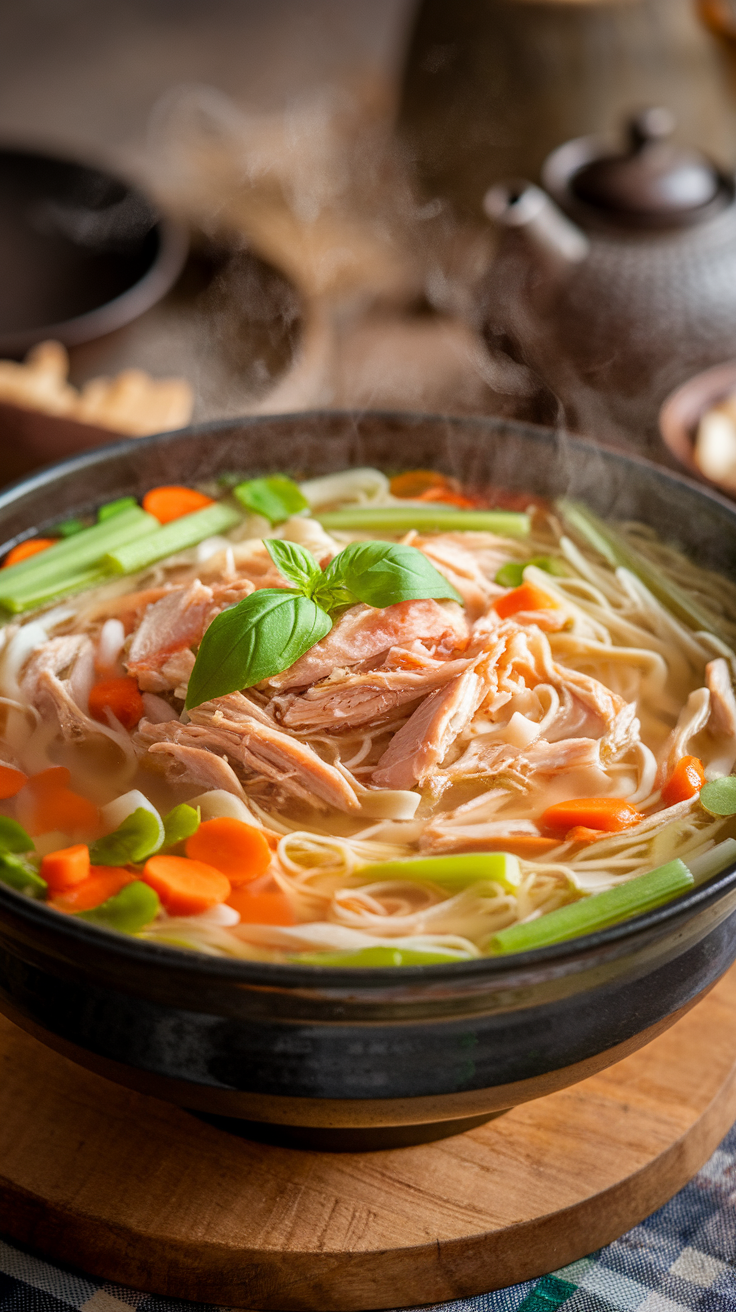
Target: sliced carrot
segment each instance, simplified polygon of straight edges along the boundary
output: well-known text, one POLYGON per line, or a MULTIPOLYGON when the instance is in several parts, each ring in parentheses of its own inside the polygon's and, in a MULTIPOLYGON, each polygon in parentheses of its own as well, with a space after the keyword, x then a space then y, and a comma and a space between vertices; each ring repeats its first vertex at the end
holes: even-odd
POLYGON ((417 499, 426 502, 437 502, 453 505, 463 509, 472 509, 477 507, 477 501, 461 494, 442 487, 433 487, 420 494, 417 499))
POLYGON ((693 797, 698 793, 706 781, 703 765, 699 758, 692 756, 684 756, 676 765, 662 790, 662 798, 666 806, 670 806, 693 797))
POLYGON ((297 923, 289 900, 285 893, 277 887, 259 891, 251 891, 250 886, 241 886, 233 890, 226 903, 238 911, 243 922, 247 924, 265 924, 290 926, 297 923))
POLYGON ((390 480, 390 492, 394 497, 412 499, 421 498, 429 491, 433 490, 453 492, 457 491, 457 484, 446 476, 436 471, 420 469, 403 472, 390 480))
POLYGON ((231 890, 230 881, 222 872, 200 861, 177 856, 160 855, 149 858, 145 865, 142 877, 158 894, 166 910, 173 915, 196 915, 227 899, 231 890))
POLYGON ((144 509, 164 524, 214 504, 213 499, 193 489, 187 487, 174 485, 158 487, 150 490, 143 498, 142 504, 144 509))
POLYGON ((120 676, 99 681, 92 688, 89 695, 89 711, 91 716, 101 722, 108 723, 105 712, 109 709, 125 729, 133 730, 145 713, 143 701, 136 680, 129 676, 120 676))
POLYGON ((72 914, 93 909, 112 897, 136 877, 132 872, 120 867, 91 866, 88 878, 73 887, 69 888, 51 898, 52 905, 59 910, 72 914))
POLYGON ((207 863, 226 875, 232 885, 237 886, 251 881, 263 875, 271 862, 272 856, 268 842, 262 831, 233 817, 217 817, 203 822, 192 836, 186 840, 185 850, 188 857, 207 863))
POLYGON ((56 544, 57 539, 41 538, 32 538, 18 544, 9 552, 3 563, 2 568, 17 564, 43 551, 56 544))
POLYGON ((16 806, 17 818, 32 837, 57 830, 71 834, 81 831, 90 836, 99 829, 99 813, 97 807, 87 799, 69 789, 70 773, 66 767, 51 767, 29 778, 17 795, 16 806))
POLYGON ((86 844, 78 844, 49 853, 42 858, 40 874, 53 892, 61 892, 80 884, 89 878, 90 870, 90 860, 89 849, 86 844))
POLYGON ((598 829, 591 828, 581 825, 577 825, 568 831, 565 837, 565 841, 586 844, 593 842, 602 837, 605 831, 598 829))
POLYGON ((13 767, 6 765, 0 765, 0 799, 6 799, 15 796, 27 782, 28 778, 23 772, 13 767))
POLYGON ((493 608, 501 618, 508 618, 520 612, 532 612, 549 609, 559 609, 557 601, 548 593, 533 583, 523 583, 522 585, 496 599, 493 604, 493 608))
POLYGON ((542 824, 547 828, 567 834, 573 828, 582 827, 598 831, 613 832, 621 832, 638 823, 644 818, 641 812, 624 800, 619 798, 597 797, 571 800, 553 805, 546 809, 541 818, 542 824))

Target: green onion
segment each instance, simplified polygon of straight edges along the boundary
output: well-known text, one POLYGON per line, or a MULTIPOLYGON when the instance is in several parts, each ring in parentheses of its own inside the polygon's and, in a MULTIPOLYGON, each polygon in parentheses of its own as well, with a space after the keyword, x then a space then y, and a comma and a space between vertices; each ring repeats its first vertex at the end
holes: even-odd
POLYGON ((527 514, 500 510, 484 511, 467 511, 434 504, 423 506, 358 506, 313 515, 327 529, 382 531, 401 533, 414 529, 421 531, 474 531, 488 531, 505 536, 526 537, 530 531, 530 519, 527 514))
POLYGON ((695 631, 704 630, 720 636, 714 618, 706 612, 683 590, 657 567, 626 542, 622 535, 582 504, 562 499, 556 503, 556 507, 567 526, 605 559, 613 567, 621 566, 633 573, 672 614, 695 631))
POLYGON ((450 888, 464 887, 477 881, 493 881, 499 883, 508 891, 518 888, 521 877, 518 857, 502 852, 490 853, 477 853, 397 859, 373 863, 357 868, 355 873, 363 879, 371 882, 394 879, 411 879, 428 880, 450 888))
POLYGON ((439 964, 470 960, 470 954, 458 951, 428 948, 424 949, 409 949, 379 945, 348 952, 330 952, 301 954, 288 958, 292 963, 297 964, 339 967, 394 967, 439 964))
MULTIPOLYGON (((114 572, 120 574, 134 573, 166 557, 194 546, 205 539, 228 531, 241 522, 241 516, 234 508, 220 501, 203 509, 184 516, 158 528, 156 533, 107 552, 104 563, 114 572)), ((117 515, 112 522, 117 522, 117 515)))
POLYGON ((693 875, 681 860, 676 859, 666 864, 616 887, 569 904, 527 923, 516 924, 498 932, 490 941, 490 954, 524 952, 594 932, 662 905, 694 885, 693 875))
POLYGON ((99 508, 97 515, 98 522, 102 523, 106 520, 118 514, 129 507, 137 505, 136 499, 131 496, 124 496, 99 508))
POLYGON ((5 605, 5 597, 25 588, 26 584, 35 585, 37 579, 46 580, 52 577, 63 579, 67 572, 76 571, 99 563, 107 552, 144 535, 160 530, 159 522, 136 505, 114 517, 112 521, 94 525, 17 564, 9 566, 0 571, 0 599, 5 605))

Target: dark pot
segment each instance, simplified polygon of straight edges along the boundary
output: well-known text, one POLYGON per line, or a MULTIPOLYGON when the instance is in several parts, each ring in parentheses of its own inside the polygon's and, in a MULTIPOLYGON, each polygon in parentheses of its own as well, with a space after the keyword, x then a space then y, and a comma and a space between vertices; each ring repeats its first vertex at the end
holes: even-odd
MULTIPOLYGON (((117 936, 59 914, 0 885, 0 1009, 43 1041, 114 1080, 175 1102, 251 1135, 328 1148, 369 1148, 417 1142, 466 1129, 511 1106, 575 1082, 644 1044, 696 1002, 736 958, 736 872, 733 868, 655 912, 587 937, 517 957, 420 968, 353 970, 259 964, 212 958, 117 936)), ((141 493, 160 480, 193 482, 227 471, 320 474, 361 463, 387 468, 432 467, 472 481, 552 496, 568 490, 605 515, 645 520, 669 540, 675 535, 697 561, 730 574, 736 564, 736 511, 726 500, 665 470, 551 431, 492 419, 450 419, 427 416, 329 413, 248 419, 119 443, 77 457, 18 485, 0 496, 0 537, 6 544, 116 496, 141 493)))

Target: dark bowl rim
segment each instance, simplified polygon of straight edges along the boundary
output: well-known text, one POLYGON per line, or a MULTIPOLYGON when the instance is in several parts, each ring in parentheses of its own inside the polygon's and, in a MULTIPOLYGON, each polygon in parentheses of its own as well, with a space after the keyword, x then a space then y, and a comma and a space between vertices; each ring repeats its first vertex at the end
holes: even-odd
MULTIPOLYGON (((155 964, 215 979, 279 988, 312 988, 327 984, 334 990, 387 987, 394 984, 469 982, 486 975, 491 979, 555 965, 566 965, 628 939, 633 943, 673 921, 673 928, 721 899, 736 883, 736 861, 717 874, 660 907, 601 930, 530 951, 466 961, 420 966, 353 968, 245 961, 222 958, 130 937, 55 913, 42 902, 29 899, 0 884, 0 907, 31 926, 40 925, 68 941, 107 947, 113 956, 151 965, 155 964)), ((397 423, 446 423, 485 430, 516 431, 541 442, 562 441, 583 453, 600 453, 628 465, 645 468, 709 501, 715 501, 736 518, 735 504, 711 488, 643 457, 551 427, 492 416, 468 416, 408 411, 349 410, 318 409, 211 421, 140 438, 125 438, 73 456, 14 482, 0 493, 0 514, 18 499, 19 494, 30 494, 55 482, 60 475, 87 470, 120 455, 182 439, 279 422, 297 423, 305 420, 346 421, 356 424, 367 417, 397 423)), ((27 535, 21 534, 0 545, 1 552, 27 535)))
POLYGON ((171 216, 162 213, 157 203, 140 182, 128 176, 124 169, 95 158, 93 154, 67 154, 62 150, 29 143, 13 142, 0 139, 0 158, 11 155, 96 171, 121 184, 144 201, 150 211, 152 222, 149 231, 157 233, 157 247, 147 271, 121 293, 90 310, 70 318, 28 329, 11 330, 0 335, 0 353, 18 354, 49 338, 56 338, 69 347, 82 344, 122 328, 157 303, 173 285, 183 268, 189 250, 189 235, 185 225, 171 216))

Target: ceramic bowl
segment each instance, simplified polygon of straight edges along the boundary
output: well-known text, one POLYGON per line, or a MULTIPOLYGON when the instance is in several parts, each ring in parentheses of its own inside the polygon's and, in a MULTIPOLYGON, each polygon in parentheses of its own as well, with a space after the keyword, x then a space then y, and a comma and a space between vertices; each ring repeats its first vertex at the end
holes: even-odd
MULTIPOLYGON (((736 869, 730 869, 660 909, 587 937, 509 958, 416 968, 347 969, 250 963, 209 957, 116 935, 57 913, 0 885, 0 1010, 52 1047, 112 1079, 183 1106, 248 1135, 328 1149, 364 1149, 420 1142, 470 1128, 509 1107, 579 1080, 641 1046, 692 1006, 736 958, 736 869)), ((139 494, 160 481, 193 483, 224 472, 318 475, 353 465, 374 464, 389 471, 432 466, 466 480, 550 496, 570 492, 607 516, 645 520, 670 540, 674 531, 694 559, 730 574, 736 567, 736 509, 723 498, 649 463, 540 428, 497 420, 334 412, 248 419, 124 442, 86 453, 22 482, 0 496, 0 542, 5 544, 121 495, 139 494)))

